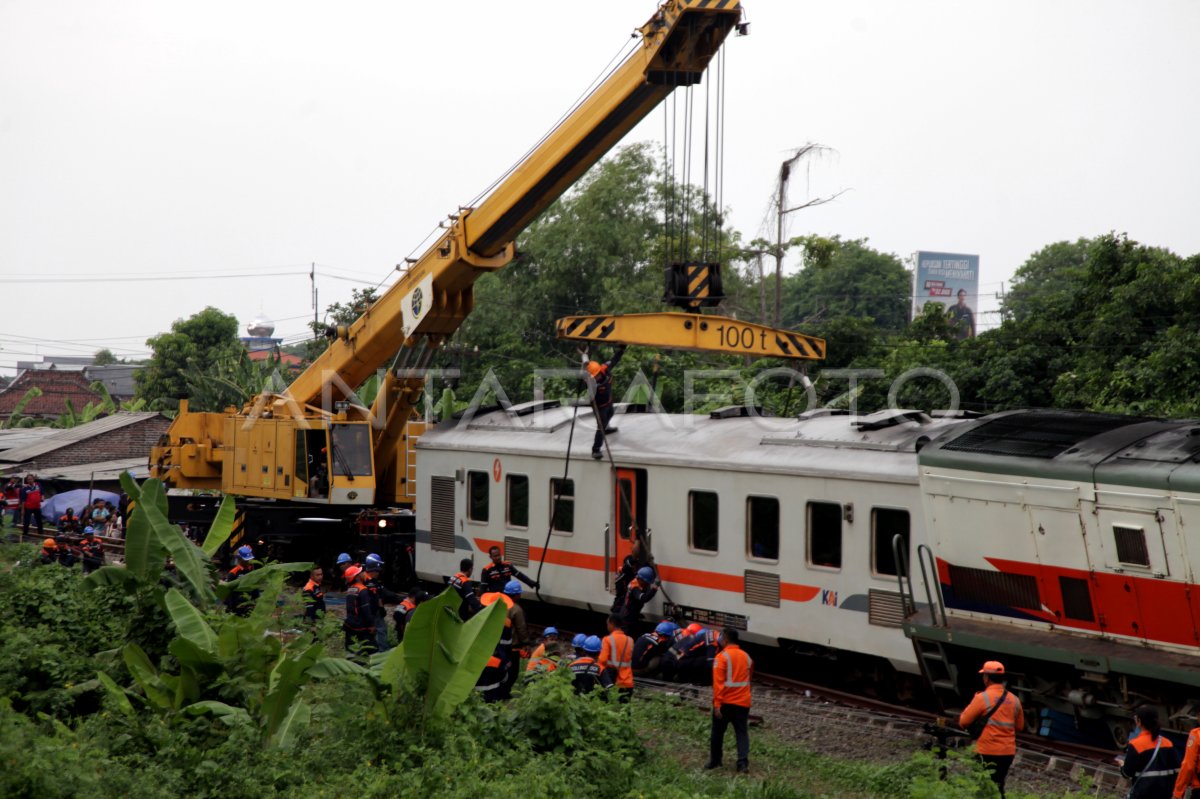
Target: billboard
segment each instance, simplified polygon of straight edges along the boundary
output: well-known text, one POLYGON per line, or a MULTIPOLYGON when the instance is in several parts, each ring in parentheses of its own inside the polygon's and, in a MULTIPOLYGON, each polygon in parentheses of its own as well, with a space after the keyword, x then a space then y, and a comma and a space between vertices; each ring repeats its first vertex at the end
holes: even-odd
POLYGON ((915 254, 916 266, 914 274, 913 307, 913 318, 922 313, 927 303, 934 302, 942 304, 960 339, 972 337, 976 332, 976 311, 978 299, 979 273, 979 255, 974 255, 920 251, 915 254))

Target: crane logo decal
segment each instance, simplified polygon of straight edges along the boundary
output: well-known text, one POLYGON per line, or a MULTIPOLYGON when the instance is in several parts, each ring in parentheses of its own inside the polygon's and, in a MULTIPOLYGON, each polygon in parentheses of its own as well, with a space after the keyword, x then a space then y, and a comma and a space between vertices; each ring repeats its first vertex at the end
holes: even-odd
POLYGON ((420 286, 413 291, 411 301, 412 312, 414 317, 420 317, 423 304, 423 293, 420 286))

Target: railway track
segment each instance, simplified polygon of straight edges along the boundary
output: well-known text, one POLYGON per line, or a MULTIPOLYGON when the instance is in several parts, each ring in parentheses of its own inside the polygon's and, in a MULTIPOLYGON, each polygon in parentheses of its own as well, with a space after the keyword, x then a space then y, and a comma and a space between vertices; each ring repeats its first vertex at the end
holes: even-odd
MULTIPOLYGON (((965 749, 971 741, 936 714, 778 675, 760 673, 755 675, 755 711, 750 722, 768 727, 810 749, 842 758, 862 758, 865 750, 884 759, 902 759, 910 752, 939 745, 965 749)), ((1009 779, 1010 785, 1035 792, 1060 794, 1067 790, 1078 790, 1082 780, 1089 782, 1095 797, 1122 797, 1128 786, 1114 762, 1115 751, 1053 741, 1023 732, 1018 738, 1018 753, 1009 779)), ((674 694, 707 710, 711 694, 706 686, 637 678, 638 685, 661 692, 674 694)))

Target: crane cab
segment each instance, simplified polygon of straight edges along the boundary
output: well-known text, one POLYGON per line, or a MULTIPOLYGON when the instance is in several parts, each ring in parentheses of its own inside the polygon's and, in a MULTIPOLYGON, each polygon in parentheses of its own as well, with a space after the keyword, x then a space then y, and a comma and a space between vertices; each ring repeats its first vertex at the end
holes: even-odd
POLYGON ((243 418, 228 417, 225 440, 231 444, 229 468, 222 470, 222 490, 227 493, 332 505, 369 505, 374 504, 376 488, 371 428, 369 422, 280 418, 258 418, 248 425, 243 418))

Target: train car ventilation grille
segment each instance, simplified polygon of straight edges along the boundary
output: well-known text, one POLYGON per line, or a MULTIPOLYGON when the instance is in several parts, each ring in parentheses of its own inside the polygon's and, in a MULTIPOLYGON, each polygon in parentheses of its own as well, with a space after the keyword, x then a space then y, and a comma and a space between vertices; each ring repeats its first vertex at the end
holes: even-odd
POLYGON ((1106 432, 1141 421, 1137 418, 1080 413, 1054 413, 1029 412, 1014 414, 983 423, 941 446, 942 450, 984 454, 1051 459, 1086 440, 1106 432))
POLYGON ((979 569, 949 565, 949 575, 955 598, 960 601, 1012 607, 1037 609, 1041 607, 1041 603, 1036 578, 1026 575, 1004 573, 992 570, 979 569))
POLYGON ((1150 560, 1144 530, 1139 527, 1113 525, 1113 530, 1118 560, 1124 564, 1150 567, 1150 560))
POLYGON ((1063 613, 1067 618, 1086 622, 1094 622, 1095 620, 1088 582, 1084 579, 1059 576, 1059 584, 1063 602, 1063 613))
POLYGON ((434 551, 449 552, 455 551, 455 478, 447 476, 433 476, 431 480, 431 547, 434 551))
POLYGON ((868 620, 871 625, 894 628, 900 628, 908 614, 912 609, 905 601, 902 595, 898 592, 868 589, 868 620))
POLYGON ((516 538, 506 536, 504 539, 504 555, 506 560, 519 567, 529 567, 529 543, 527 539, 516 538))
POLYGON ((778 574, 747 570, 744 573, 744 599, 745 603, 763 605, 776 608, 780 608, 780 579, 778 574))

